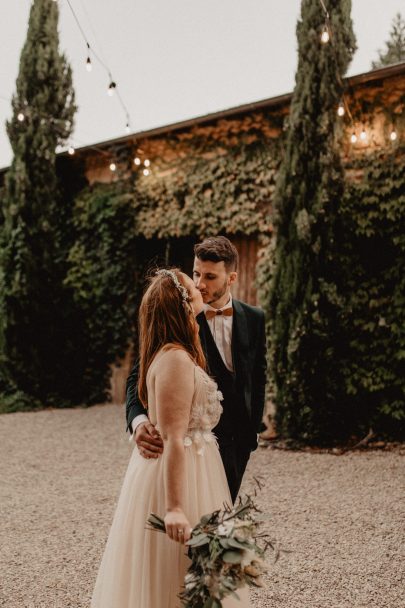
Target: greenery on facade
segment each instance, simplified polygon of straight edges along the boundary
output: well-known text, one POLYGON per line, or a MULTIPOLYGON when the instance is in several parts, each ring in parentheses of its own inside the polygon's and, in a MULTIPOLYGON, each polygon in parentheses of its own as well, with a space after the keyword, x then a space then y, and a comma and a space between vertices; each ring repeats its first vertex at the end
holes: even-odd
POLYGON ((50 404, 69 402, 74 398, 74 369, 72 370, 72 352, 76 348, 69 338, 69 323, 72 310, 69 305, 69 296, 62 287, 69 241, 69 209, 62 199, 55 168, 55 148, 70 136, 75 109, 71 70, 65 58, 58 50, 58 5, 48 0, 35 0, 31 8, 27 38, 21 54, 19 74, 13 99, 13 114, 7 128, 14 155, 11 167, 7 174, 1 208, 0 257, 0 388, 8 410, 40 402, 50 404))
POLYGON ((347 188, 340 210, 344 237, 339 262, 344 273, 343 293, 344 305, 341 316, 342 331, 346 337, 346 348, 343 356, 335 361, 343 373, 345 399, 349 405, 347 427, 347 432, 366 432, 370 426, 374 431, 396 437, 403 436, 405 428, 405 273, 405 217, 404 213, 405 197, 403 190, 405 178, 405 147, 402 145, 355 159, 347 163, 347 188), (352 179, 360 174, 362 179, 352 179))
POLYGON ((378 51, 379 57, 378 61, 372 62, 372 68, 374 69, 393 64, 405 61, 405 22, 400 13, 397 13, 392 22, 392 28, 390 32, 390 37, 386 44, 386 49, 378 51))
POLYGON ((99 184, 86 188, 77 199, 74 210, 74 225, 76 240, 69 254, 69 269, 65 283, 74 293, 75 302, 86 320, 79 339, 81 353, 85 355, 86 364, 83 382, 86 388, 83 392, 86 402, 100 401, 107 396, 112 363, 123 355, 136 334, 135 312, 143 286, 142 278, 148 265, 157 257, 160 262, 166 258, 165 245, 185 236, 210 234, 267 231, 266 215, 274 188, 274 180, 277 157, 269 155, 269 148, 257 141, 249 146, 232 147, 221 155, 209 159, 190 157, 180 165, 162 162, 151 177, 123 180, 109 184, 99 184))
POLYGON ((317 0, 303 0, 297 30, 299 61, 290 114, 290 125, 273 201, 277 236, 268 309, 270 319, 271 373, 275 388, 274 399, 276 404, 278 429, 283 435, 297 439, 323 441, 328 442, 347 433, 348 419, 341 372, 337 363, 341 357, 344 344, 339 316, 343 305, 341 289, 343 279, 338 257, 343 235, 338 212, 344 189, 343 174, 336 134, 337 107, 342 95, 341 78, 349 64, 355 44, 350 15, 351 2, 347 0, 332 0, 327 3, 331 22, 332 42, 322 45, 320 34, 324 25, 324 17, 317 0))
POLYGON ((136 232, 149 238, 153 236, 165 238, 189 235, 203 236, 207 234, 217 234, 223 232, 230 234, 240 233, 249 234, 268 231, 270 227, 266 211, 269 207, 274 189, 275 175, 278 162, 278 148, 281 143, 266 143, 257 141, 249 145, 234 146, 208 159, 200 157, 184 160, 181 166, 177 165, 173 173, 165 176, 169 169, 163 166, 156 176, 142 181, 133 194, 136 211, 136 232))
POLYGON ((66 286, 72 289, 77 307, 81 310, 84 321, 76 338, 85 361, 82 383, 82 399, 87 403, 101 402, 107 399, 111 372, 111 364, 124 355, 129 343, 129 338, 134 333, 136 303, 141 281, 137 271, 139 240, 135 238, 135 216, 131 195, 126 192, 130 184, 125 183, 105 186, 98 186, 84 191, 77 199, 74 212, 74 224, 76 239, 70 251, 68 261, 68 271, 65 281, 66 286))

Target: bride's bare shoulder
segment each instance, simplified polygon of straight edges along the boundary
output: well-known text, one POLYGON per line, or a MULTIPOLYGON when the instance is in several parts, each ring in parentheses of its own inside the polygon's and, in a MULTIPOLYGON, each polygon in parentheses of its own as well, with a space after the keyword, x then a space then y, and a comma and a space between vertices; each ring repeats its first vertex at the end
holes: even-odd
POLYGON ((188 370, 194 367, 195 365, 189 353, 185 349, 176 345, 168 344, 162 350, 159 359, 156 363, 156 366, 160 372, 167 371, 174 374, 178 372, 188 370))

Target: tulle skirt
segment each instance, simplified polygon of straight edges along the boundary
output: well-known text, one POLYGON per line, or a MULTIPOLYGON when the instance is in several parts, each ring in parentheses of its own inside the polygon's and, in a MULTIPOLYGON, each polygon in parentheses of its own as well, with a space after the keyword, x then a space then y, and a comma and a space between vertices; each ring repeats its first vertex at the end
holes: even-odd
MULTIPOLYGON (((164 454, 157 459, 144 459, 134 447, 128 467, 96 581, 90 608, 179 608, 181 604, 178 595, 184 583, 184 576, 191 562, 186 555, 186 547, 169 539, 165 534, 147 529, 146 522, 151 512, 163 517, 165 513, 164 454)), ((185 511, 192 527, 204 515, 222 507, 225 502, 232 504, 222 462, 216 443, 205 443, 202 455, 194 444, 185 448, 186 460, 185 511)), ((237 591, 240 599, 228 598, 223 601, 224 608, 250 608, 247 587, 237 591)))

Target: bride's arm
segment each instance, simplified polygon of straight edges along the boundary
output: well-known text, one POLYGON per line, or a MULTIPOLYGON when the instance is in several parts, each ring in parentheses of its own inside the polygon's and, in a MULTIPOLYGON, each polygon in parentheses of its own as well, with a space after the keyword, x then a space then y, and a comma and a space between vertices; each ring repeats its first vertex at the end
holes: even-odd
POLYGON ((185 464, 185 457, 184 438, 187 431, 194 388, 194 365, 185 351, 178 349, 172 349, 163 355, 156 371, 155 384, 155 393, 157 408, 157 422, 164 444, 165 464, 164 474, 166 497, 166 513, 165 520, 166 530, 169 537, 180 542, 186 542, 190 536, 190 525, 184 512, 185 464))

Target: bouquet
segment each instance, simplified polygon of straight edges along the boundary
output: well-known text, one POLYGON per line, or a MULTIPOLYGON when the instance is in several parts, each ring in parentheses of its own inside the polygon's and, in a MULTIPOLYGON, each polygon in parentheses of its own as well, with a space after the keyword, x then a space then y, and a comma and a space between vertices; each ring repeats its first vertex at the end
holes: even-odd
MULTIPOLYGON (((249 495, 239 500, 239 504, 231 509, 227 504, 222 509, 202 517, 199 523, 193 528, 190 540, 185 544, 189 547, 188 554, 192 562, 185 577, 184 587, 179 596, 185 608, 222 608, 222 599, 229 595, 239 598, 236 590, 246 585, 259 587, 263 586, 261 576, 266 570, 263 558, 265 551, 269 546, 274 549, 272 543, 267 540, 267 535, 258 533, 261 522, 256 519, 256 513, 261 513, 249 495)), ((148 519, 149 529, 165 532, 164 520, 152 513, 148 519)))

